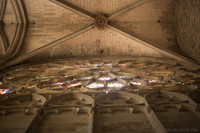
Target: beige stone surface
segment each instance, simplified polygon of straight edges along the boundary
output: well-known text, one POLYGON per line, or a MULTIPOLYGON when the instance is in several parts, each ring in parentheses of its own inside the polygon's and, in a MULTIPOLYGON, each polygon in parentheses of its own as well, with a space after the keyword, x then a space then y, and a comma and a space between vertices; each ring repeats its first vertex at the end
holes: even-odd
POLYGON ((150 1, 145 3, 127 12, 122 14, 115 18, 110 19, 114 22, 112 23, 116 23, 117 26, 121 27, 126 30, 133 33, 141 38, 153 43, 154 44, 160 46, 160 47, 168 49, 172 51, 179 51, 177 45, 174 26, 174 12, 176 5, 176 1, 172 0, 152 0, 150 1))
POLYGON ((13 6, 10 0, 8 0, 7 3, 5 14, 3 20, 4 25, 3 29, 7 38, 9 44, 12 44, 15 34, 17 26, 17 21, 14 10, 13 6))
MULTIPOLYGON (((199 69, 200 65, 189 59, 187 55, 199 61, 200 51, 200 37, 199 33, 200 29, 200 11, 200 0, 145 0, 144 4, 142 0, 25 0, 0 0, 0 5, 3 1, 7 1, 7 7, 4 16, 1 30, 5 31, 6 38, 11 45, 14 39, 15 41, 13 48, 6 59, 2 61, 3 54, 0 53, 0 83, 0 89, 8 88, 18 94, 0 95, 0 133, 47 133, 62 133, 66 132, 77 133, 130 133, 137 132, 152 133, 181 132, 189 129, 189 132, 200 132, 200 101, 199 80, 200 76, 199 69), (124 12, 108 20, 108 26, 101 30, 96 27, 90 27, 81 32, 81 30, 95 22, 95 16, 101 14, 107 17, 120 13, 120 11, 124 12), (100 81, 105 86, 94 88, 95 84, 103 74, 107 76, 113 81, 100 81), (89 18, 82 10, 94 15, 94 18, 89 18), (57 60, 54 62, 44 62, 48 60, 60 59, 65 58, 64 60, 57 60), (50 48, 46 49, 49 44, 57 44, 50 48), (33 61, 39 61, 44 64, 34 64, 33 61), (18 35, 16 33, 18 26, 21 26, 18 35), (62 5, 66 2, 74 6, 62 5), (18 15, 18 19, 22 18, 21 23, 16 20, 18 15), (183 55, 188 58, 179 57, 179 55, 183 55), (156 50, 154 45, 161 48, 156 50), (169 57, 177 59, 178 60, 169 59, 169 57), (21 62, 21 66, 15 65, 21 62), (141 5, 136 5, 138 1, 141 5), (27 15, 23 17, 23 12, 27 15), (112 24, 116 26, 112 29, 112 24), (167 54, 167 58, 163 59, 167 54), (162 51, 162 48, 167 50, 162 51), (172 55, 170 51, 174 52, 172 55)), ((6 39, 1 34, 1 40, 6 39)), ((1 50, 4 44, 0 44, 1 50)))
MULTIPOLYGON (((176 1, 172 0, 146 0, 142 1, 136 0, 124 0, 123 2, 119 0, 88 0, 84 1, 78 0, 23 0, 24 8, 24 12, 26 12, 27 18, 27 24, 26 35, 20 48, 21 53, 16 54, 13 60, 9 60, 7 66, 21 62, 31 58, 34 60, 38 60, 38 58, 48 59, 84 56, 121 56, 128 55, 135 56, 143 56, 160 57, 164 55, 176 59, 189 64, 195 63, 185 54, 181 51, 177 42, 175 31, 175 15, 176 1), (94 23, 95 15, 102 14, 108 17, 121 12, 124 12, 108 20, 108 24, 111 27, 113 23, 117 28, 105 28, 104 30, 97 30, 96 27, 77 36, 75 34, 76 32, 93 23, 94 23), (73 35, 73 38, 67 39, 59 44, 50 49, 45 49, 51 44, 63 38, 61 37, 67 37, 73 35), (87 13, 83 15, 82 9, 90 14, 95 14, 93 19, 86 17, 87 13), (151 47, 157 46, 161 49, 154 50, 151 47), (135 38, 131 35, 135 35, 137 42, 133 39, 135 38), (65 2, 69 3, 68 8, 65 2), (169 51, 175 52, 173 54, 169 51), (71 11, 70 8, 74 8, 71 11), (145 46, 142 44, 148 44, 145 46), (42 56, 38 55, 42 53, 42 56)), ((8 3, 4 19, 5 26, 3 27, 6 33, 9 42, 13 41, 16 19, 12 5, 12 0, 7 0, 8 3)), ((194 34, 195 38, 192 40, 198 40, 198 34, 194 34)), ((195 45, 196 53, 198 53, 198 45, 195 45)))
POLYGON ((5 13, 3 20, 5 24, 9 24, 14 23, 16 24, 17 22, 14 9, 12 4, 10 0, 7 0, 7 5, 5 13))
POLYGON ((26 53, 36 49, 45 45, 64 36, 76 31, 86 26, 91 23, 91 21, 84 17, 74 13, 64 8, 53 3, 48 0, 33 0, 35 1, 30 0, 26 0, 25 2, 25 6, 27 11, 28 16, 29 26, 26 37, 25 42, 25 46, 22 53, 26 53))
POLYGON ((200 1, 198 0, 189 0, 191 1, 185 0, 178 0, 177 4, 176 13, 176 22, 175 20, 176 26, 177 34, 179 45, 181 48, 181 50, 185 52, 189 55, 195 59, 200 62, 200 21, 200 10, 199 12, 200 5, 200 1))
POLYGON ((60 45, 50 49, 48 55, 48 56, 53 57, 60 57, 64 56, 68 57, 77 56, 111 56, 120 55, 124 56, 128 55, 135 56, 147 56, 158 57, 162 56, 156 51, 146 47, 139 43, 129 38, 124 36, 117 32, 107 28, 103 31, 96 28, 94 28, 78 36, 60 44, 60 45))
POLYGON ((9 44, 12 44, 13 38, 14 40, 16 30, 17 28, 17 24, 8 24, 4 26, 4 30, 9 44))

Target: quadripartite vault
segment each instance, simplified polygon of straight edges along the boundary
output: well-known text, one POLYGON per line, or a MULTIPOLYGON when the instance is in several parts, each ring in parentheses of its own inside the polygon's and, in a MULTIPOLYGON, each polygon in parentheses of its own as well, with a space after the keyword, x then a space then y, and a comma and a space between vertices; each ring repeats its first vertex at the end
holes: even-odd
POLYGON ((0 133, 184 133, 200 133, 200 92, 199 37, 199 0, 0 0, 0 133))

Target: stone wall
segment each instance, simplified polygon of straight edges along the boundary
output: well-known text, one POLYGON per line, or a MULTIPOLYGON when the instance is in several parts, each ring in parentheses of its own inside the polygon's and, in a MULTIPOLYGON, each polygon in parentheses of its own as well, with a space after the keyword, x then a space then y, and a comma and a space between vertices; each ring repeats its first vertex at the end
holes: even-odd
POLYGON ((182 51, 186 52, 189 55, 193 58, 200 62, 200 0, 179 0, 177 1, 176 14, 176 20, 177 38, 182 51))

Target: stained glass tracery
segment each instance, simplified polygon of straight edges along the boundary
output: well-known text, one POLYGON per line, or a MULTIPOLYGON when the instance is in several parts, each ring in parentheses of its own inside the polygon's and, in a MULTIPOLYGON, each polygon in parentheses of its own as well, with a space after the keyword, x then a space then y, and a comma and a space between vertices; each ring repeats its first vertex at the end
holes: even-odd
POLYGON ((15 88, 14 91, 19 91, 17 90, 24 89, 38 91, 42 90, 61 91, 70 91, 77 90, 86 92, 91 90, 107 92, 123 89, 122 90, 132 91, 144 89, 178 89, 182 86, 188 86, 192 84, 196 84, 196 82, 193 75, 195 74, 195 77, 198 77, 198 73, 187 72, 183 70, 183 66, 177 65, 174 61, 158 60, 138 60, 129 60, 109 62, 109 61, 104 62, 104 61, 96 63, 84 60, 82 65, 80 60, 77 65, 75 61, 73 65, 73 63, 69 63, 65 61, 53 62, 48 63, 44 64, 39 64, 19 67, 15 69, 8 71, 3 77, 3 79, 0 83, 0 87, 6 85, 8 89, 15 88), (15 85, 14 87, 10 86, 15 85))

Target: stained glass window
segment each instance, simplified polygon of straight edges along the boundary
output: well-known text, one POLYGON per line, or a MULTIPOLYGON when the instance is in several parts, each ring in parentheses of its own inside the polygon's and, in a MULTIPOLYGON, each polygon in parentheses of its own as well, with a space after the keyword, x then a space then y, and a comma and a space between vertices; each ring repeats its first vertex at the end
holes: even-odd
POLYGON ((96 88, 100 88, 104 87, 104 84, 100 82, 94 82, 90 84, 85 87, 92 89, 96 88))
POLYGON ((73 83, 66 86, 68 88, 79 86, 83 83, 79 82, 75 82, 77 83, 73 83))
POLYGON ((96 67, 100 67, 102 65, 100 64, 92 64, 96 67))
POLYGON ((111 77, 107 76, 101 76, 101 77, 97 79, 103 81, 108 81, 112 79, 111 77))
POLYGON ((126 76, 119 76, 119 78, 124 79, 132 79, 132 77, 126 76))
POLYGON ((113 88, 123 88, 125 86, 123 84, 117 81, 112 81, 108 82, 108 87, 113 88))
POLYGON ((89 76, 91 77, 84 77, 78 79, 80 80, 89 80, 93 78, 93 76, 89 76))
POLYGON ((131 81, 130 84, 134 85, 138 85, 145 86, 146 84, 142 82, 135 81, 131 81))
POLYGON ((111 63, 106 63, 108 64, 104 64, 104 66, 113 66, 113 64, 111 63))
POLYGON ((56 85, 63 85, 65 83, 63 82, 57 82, 52 84, 56 85))
POLYGON ((9 93, 9 89, 0 89, 0 93, 1 95, 9 93))

